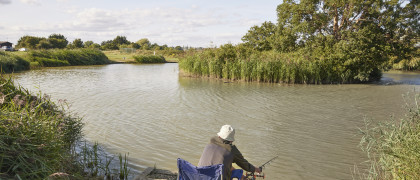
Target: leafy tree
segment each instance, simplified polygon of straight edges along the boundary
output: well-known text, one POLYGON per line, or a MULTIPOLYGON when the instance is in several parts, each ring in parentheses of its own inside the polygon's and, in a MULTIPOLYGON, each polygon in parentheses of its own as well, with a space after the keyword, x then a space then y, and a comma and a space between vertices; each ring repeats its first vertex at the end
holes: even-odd
POLYGON ((97 43, 93 43, 93 44, 88 47, 90 48, 99 49, 101 46, 97 43))
POLYGON ((407 60, 415 58, 416 51, 415 44, 419 42, 419 37, 420 31, 419 24, 420 20, 419 11, 419 1, 410 1, 404 5, 399 1, 391 1, 386 3, 385 3, 381 18, 381 26, 384 30, 386 42, 389 46, 389 53, 392 57, 391 58, 391 63, 397 63, 403 60, 407 60))
POLYGON ((275 34, 276 29, 276 25, 271 22, 265 22, 260 26, 255 26, 251 27, 251 28, 246 35, 242 37, 242 39, 245 43, 246 44, 260 51, 271 50, 272 46, 269 39, 275 34))
POLYGON ((140 45, 141 49, 145 49, 146 50, 150 49, 151 44, 149 40, 147 38, 143 38, 143 39, 138 40, 136 43, 140 45))
POLYGON ((54 38, 55 39, 61 39, 66 40, 66 37, 64 35, 60 34, 59 34, 53 33, 55 34, 51 34, 48 38, 50 39, 54 38))
POLYGON ((16 47, 21 48, 26 48, 35 49, 38 43, 43 39, 46 39, 44 38, 37 37, 31 36, 24 36, 19 39, 17 44, 16 47))
POLYGON ((129 47, 132 48, 139 49, 141 46, 139 44, 135 43, 131 43, 129 47))
POLYGON ((177 46, 173 49, 181 51, 184 49, 180 46, 177 46))
POLYGON ((109 40, 107 41, 103 41, 101 44, 101 49, 106 50, 117 50, 120 48, 112 41, 114 40, 109 40))
POLYGON ((36 46, 37 49, 48 49, 52 48, 52 44, 51 46, 50 41, 44 38, 45 39, 43 39, 40 41, 39 42, 36 46))
POLYGON ((79 38, 75 39, 72 43, 73 47, 76 48, 83 48, 84 46, 83 41, 79 38))
POLYGON ((127 40, 128 39, 124 36, 116 36, 118 37, 114 38, 113 43, 118 46, 121 45, 129 45, 131 42, 127 40))
POLYGON ((86 41, 85 43, 84 41, 84 46, 85 48, 89 48, 90 46, 94 44, 94 42, 92 41, 86 41))
POLYGON ((98 49, 102 46, 97 43, 92 42, 94 41, 87 41, 85 43, 84 41, 84 46, 85 48, 89 48, 96 49, 94 48, 98 49))
POLYGON ((65 35, 57 34, 51 34, 48 38, 49 44, 50 42, 50 47, 53 48, 63 49, 63 48, 67 47, 68 43, 67 39, 63 36, 65 35))
POLYGON ((382 29, 387 36, 392 37, 396 34, 399 34, 393 39, 395 40, 407 34, 402 31, 410 31, 412 35, 419 34, 418 24, 419 20, 418 11, 418 1, 412 1, 402 8, 404 1, 392 0, 387 1, 383 0, 360 1, 354 0, 347 1, 333 0, 302 0, 298 1, 292 0, 285 0, 277 8, 279 36, 292 35, 297 37, 297 44, 304 45, 311 43, 318 37, 332 35, 337 42, 341 40, 347 40, 349 33, 355 33, 367 26, 374 25, 382 29))

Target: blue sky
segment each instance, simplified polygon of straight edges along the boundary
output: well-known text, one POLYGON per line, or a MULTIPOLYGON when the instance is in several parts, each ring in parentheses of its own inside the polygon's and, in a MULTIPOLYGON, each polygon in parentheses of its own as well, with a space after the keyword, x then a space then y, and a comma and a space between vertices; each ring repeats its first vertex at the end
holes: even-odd
POLYGON ((20 37, 27 35, 45 37, 53 33, 63 34, 70 42, 79 37, 84 41, 92 40, 97 43, 114 38, 118 35, 126 36, 129 41, 136 41, 143 38, 148 38, 152 43, 165 44, 172 46, 179 45, 183 46, 206 47, 213 45, 217 46, 230 42, 234 44, 241 42, 241 37, 254 25, 259 25, 265 21, 276 22, 276 7, 282 1, 268 0, 205 0, 178 0, 147 0, 70 0, 0 0, 0 11, 2 15, 0 23, 0 41, 9 41, 15 44, 20 37))

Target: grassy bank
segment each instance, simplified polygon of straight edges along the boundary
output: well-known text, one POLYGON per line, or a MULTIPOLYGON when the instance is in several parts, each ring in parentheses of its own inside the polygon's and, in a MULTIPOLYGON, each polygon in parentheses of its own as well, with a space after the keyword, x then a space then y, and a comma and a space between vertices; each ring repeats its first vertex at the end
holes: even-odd
POLYGON ((134 55, 133 57, 135 60, 135 62, 140 63, 165 63, 167 62, 163 56, 149 55, 134 55))
POLYGON ((26 56, 28 61, 31 62, 31 66, 35 66, 38 65, 42 67, 68 66, 87 65, 96 65, 109 64, 110 62, 106 55, 102 52, 98 50, 92 49, 56 49, 54 50, 44 50, 30 51, 26 56))
POLYGON ((138 56, 150 56, 155 55, 164 57, 166 62, 177 62, 179 61, 179 57, 181 57, 185 54, 184 51, 175 51, 174 53, 170 53, 173 51, 165 50, 137 50, 134 52, 128 52, 115 50, 113 51, 103 51, 106 56, 112 61, 125 63, 129 63, 131 62, 136 63, 136 59, 133 57, 138 56))
POLYGON ((399 120, 393 119, 390 121, 376 125, 373 125, 369 122, 366 123, 366 127, 360 130, 364 135, 360 143, 361 147, 366 152, 369 159, 368 163, 370 167, 369 171, 363 174, 363 179, 420 179, 420 98, 420 94, 416 94, 415 102, 414 105, 406 105, 407 112, 404 118, 399 120))
POLYGON ((97 144, 92 147, 87 146, 76 148, 76 142, 80 142, 82 135, 81 131, 83 126, 82 120, 78 117, 74 117, 65 112, 61 105, 53 103, 46 95, 42 96, 34 96, 22 88, 15 86, 12 80, 6 79, 2 76, 0 79, 0 173, 0 179, 44 179, 48 177, 61 177, 65 179, 82 179, 91 177, 106 176, 120 177, 120 179, 126 179, 128 174, 127 163, 127 158, 120 155, 120 167, 115 170, 111 171, 109 165, 109 161, 102 161, 98 156, 98 148, 97 144))
POLYGON ((29 62, 24 60, 23 58, 19 56, 9 52, 4 52, 0 51, 0 63, 1 71, 5 73, 9 73, 19 71, 25 70, 29 70, 30 66, 29 62))
POLYGON ((381 75, 381 71, 376 68, 371 68, 355 63, 361 63, 350 59, 344 59, 338 55, 318 55, 316 56, 309 51, 303 50, 287 53, 281 53, 273 51, 265 51, 261 52, 239 46, 233 46, 228 44, 216 49, 209 49, 202 52, 193 54, 181 59, 179 63, 180 69, 185 73, 193 76, 219 78, 221 79, 264 82, 277 83, 297 83, 314 84, 337 83, 349 83, 366 82, 380 79, 381 75))

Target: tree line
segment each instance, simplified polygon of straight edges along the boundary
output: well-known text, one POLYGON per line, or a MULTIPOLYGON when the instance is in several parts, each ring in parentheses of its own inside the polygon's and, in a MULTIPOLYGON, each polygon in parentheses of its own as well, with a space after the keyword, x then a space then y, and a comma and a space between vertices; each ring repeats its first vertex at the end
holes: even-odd
POLYGON ((277 8, 277 23, 265 22, 259 26, 253 26, 242 39, 245 45, 260 51, 267 51, 272 50, 284 53, 301 50, 309 51, 316 56, 328 56, 332 55, 343 56, 348 60, 347 65, 353 64, 357 66, 368 61, 377 66, 383 66, 382 68, 391 68, 392 64, 398 63, 402 61, 411 62, 411 68, 420 68, 419 52, 418 50, 420 37, 419 23, 420 18, 419 13, 418 1, 384 0, 357 1, 355 0, 345 1, 333 0, 285 0, 277 8))
POLYGON ((54 33, 48 36, 47 38, 43 37, 39 37, 31 36, 27 35, 20 38, 16 46, 18 48, 26 48, 34 50, 59 49, 63 49, 92 48, 104 50, 116 50, 124 48, 128 48, 148 50, 163 50, 168 49, 183 50, 183 47, 180 46, 170 47, 167 45, 159 45, 156 43, 152 43, 146 38, 141 39, 135 42, 131 42, 124 36, 117 36, 112 40, 108 40, 104 41, 99 44, 92 41, 83 41, 79 38, 74 39, 72 42, 69 42, 65 36, 61 34, 54 33))

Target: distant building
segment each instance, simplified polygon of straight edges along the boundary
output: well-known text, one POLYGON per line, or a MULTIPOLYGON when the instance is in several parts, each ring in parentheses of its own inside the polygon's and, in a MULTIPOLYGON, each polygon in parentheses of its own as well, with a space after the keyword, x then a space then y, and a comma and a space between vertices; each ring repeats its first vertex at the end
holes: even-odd
POLYGON ((11 48, 12 48, 13 44, 9 42, 5 41, 0 41, 0 48, 4 47, 5 46, 11 48))
POLYGON ((0 50, 3 51, 13 51, 13 47, 12 46, 13 44, 9 42, 5 41, 0 41, 0 50))

